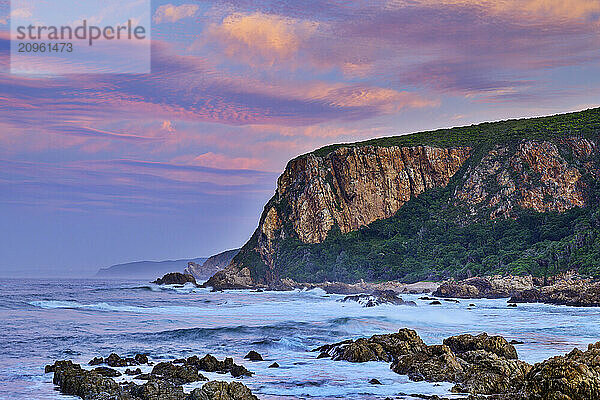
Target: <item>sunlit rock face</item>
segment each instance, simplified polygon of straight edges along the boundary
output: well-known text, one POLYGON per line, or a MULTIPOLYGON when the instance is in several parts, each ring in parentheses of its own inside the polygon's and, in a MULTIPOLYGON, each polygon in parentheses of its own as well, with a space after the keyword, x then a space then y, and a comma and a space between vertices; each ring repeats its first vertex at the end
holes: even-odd
POLYGON ((312 154, 291 161, 278 181, 275 204, 270 208, 260 228, 268 242, 276 237, 276 233, 281 227, 282 220, 290 224, 301 241, 307 243, 318 243, 324 240, 332 227, 337 224, 342 233, 348 233, 379 219, 389 218, 407 201, 431 188, 445 186, 469 156, 471 148, 436 148, 427 146, 409 147, 342 147, 321 158, 312 154), (277 209, 284 211, 279 216, 277 209))
POLYGON ((553 211, 562 212, 572 208, 584 206, 586 201, 586 186, 582 180, 582 173, 588 172, 596 176, 598 172, 589 159, 597 152, 596 144, 588 139, 571 138, 557 144, 547 141, 524 141, 514 148, 508 145, 498 146, 483 157, 479 163, 469 167, 465 182, 456 192, 455 204, 467 206, 471 213, 475 214, 484 208, 489 207, 489 218, 512 218, 516 206, 541 212, 553 211))

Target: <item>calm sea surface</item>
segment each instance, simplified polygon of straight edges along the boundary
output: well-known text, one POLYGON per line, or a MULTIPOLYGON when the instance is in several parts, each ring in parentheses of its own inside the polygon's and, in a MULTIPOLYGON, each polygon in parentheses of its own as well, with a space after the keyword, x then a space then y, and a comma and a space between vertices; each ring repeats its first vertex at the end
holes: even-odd
MULTIPOLYGON (((320 345, 350 338, 393 332, 404 327, 415 329, 428 344, 440 343, 445 337, 457 334, 487 332, 526 342, 516 346, 522 360, 536 362, 600 340, 600 308, 578 308, 543 305, 520 305, 516 308, 506 308, 506 300, 462 300, 459 304, 447 303, 435 307, 413 295, 402 296, 406 300, 415 300, 419 306, 384 306, 364 308, 357 304, 338 302, 344 296, 326 295, 322 290, 260 293, 237 291, 215 293, 191 287, 165 288, 138 281, 66 280, 0 280, 0 399, 67 399, 72 397, 60 395, 53 386, 51 374, 43 374, 44 366, 58 359, 70 359, 83 364, 98 355, 105 357, 113 351, 125 356, 146 352, 154 360, 177 358, 210 353, 220 358, 230 356, 256 374, 242 381, 261 399, 381 399, 401 393, 446 394, 451 385, 409 382, 408 377, 394 374, 386 363, 353 364, 316 358, 316 353, 309 351, 320 345), (263 355, 265 362, 246 362, 242 357, 252 348, 263 355), (372 378, 378 378, 384 385, 374 386, 367 382, 372 378), (275 360, 282 368, 266 368, 275 360)), ((210 379, 229 380, 230 376, 206 374, 210 379)))

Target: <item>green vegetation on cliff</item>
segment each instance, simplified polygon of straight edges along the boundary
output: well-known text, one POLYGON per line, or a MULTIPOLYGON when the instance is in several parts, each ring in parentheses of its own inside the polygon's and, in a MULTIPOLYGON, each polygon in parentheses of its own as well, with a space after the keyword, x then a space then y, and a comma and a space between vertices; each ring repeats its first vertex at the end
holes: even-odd
POLYGON ((375 146, 383 147, 392 146, 411 146, 426 145, 442 147, 453 147, 464 146, 479 147, 513 142, 517 142, 523 139, 532 140, 544 140, 578 135, 584 137, 596 137, 600 131, 600 108, 578 112, 534 118, 509 120, 505 121, 484 123, 476 125, 422 132, 405 135, 386 137, 353 143, 336 144, 323 147, 314 151, 314 155, 323 156, 342 146, 346 147, 375 146))
MULTIPOLYGON (((560 156, 568 166, 581 172, 580 186, 585 196, 585 206, 570 208, 563 212, 539 212, 514 205, 509 218, 489 218, 489 208, 484 204, 478 204, 475 213, 464 204, 457 204, 456 193, 484 157, 500 145, 514 150, 525 140, 558 142, 573 137, 590 139, 596 144, 600 136, 600 108, 582 112, 523 120, 516 120, 371 140, 359 143, 329 146, 315 151, 313 155, 323 157, 340 147, 379 146, 407 146, 428 145, 436 147, 468 146, 473 149, 471 156, 445 187, 432 189, 408 201, 390 218, 378 220, 349 233, 342 233, 336 225, 322 243, 304 243, 298 239, 288 221, 282 221, 283 238, 276 239, 271 270, 258 253, 258 230, 234 260, 235 265, 248 267, 255 281, 263 281, 266 273, 275 278, 289 278, 303 282, 339 281, 352 282, 362 279, 369 281, 397 279, 408 281, 498 273, 529 274, 544 276, 571 269, 577 270, 582 274, 600 276, 600 186, 595 175, 586 172, 591 164, 597 172, 600 165, 598 150, 583 160, 571 148, 559 146, 560 156)), ((494 174, 493 178, 482 182, 489 198, 503 190, 494 174)), ((516 183, 528 175, 526 185, 539 185, 539 172, 525 170, 520 177, 511 177, 516 183)), ((277 206, 281 215, 285 215, 286 200, 282 199, 277 206)))

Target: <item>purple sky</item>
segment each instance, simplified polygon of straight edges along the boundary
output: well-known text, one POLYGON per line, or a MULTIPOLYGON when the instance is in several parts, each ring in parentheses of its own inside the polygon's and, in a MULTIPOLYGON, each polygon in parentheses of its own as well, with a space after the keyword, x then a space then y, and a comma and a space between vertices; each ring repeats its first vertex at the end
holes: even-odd
POLYGON ((289 158, 327 144, 500 119, 550 114, 583 109, 600 105, 600 1, 594 0, 379 0, 359 1, 293 0, 272 2, 256 0, 153 2, 152 73, 147 75, 78 75, 30 76, 9 74, 9 2, 0 0, 0 221, 0 275, 89 275, 102 266, 134 260, 200 257, 242 245, 256 227, 261 208, 274 191, 276 179, 289 158))

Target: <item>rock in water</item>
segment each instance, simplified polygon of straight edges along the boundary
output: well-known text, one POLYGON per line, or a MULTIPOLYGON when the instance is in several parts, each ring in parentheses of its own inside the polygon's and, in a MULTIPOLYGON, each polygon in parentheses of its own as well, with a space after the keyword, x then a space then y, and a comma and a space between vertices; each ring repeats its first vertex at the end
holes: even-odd
POLYGON ((279 364, 276 362, 272 363, 271 366, 270 364, 268 368, 279 368, 279 364))
POLYGON ((349 340, 330 345, 321 346, 315 350, 321 352, 318 358, 323 358, 324 354, 329 356, 334 360, 344 360, 352 362, 385 361, 389 362, 400 356, 422 348, 426 346, 414 330, 406 329, 400 329, 398 333, 382 335, 375 335, 368 339, 362 338, 355 341, 349 340))
POLYGON ((245 385, 235 381, 230 383, 217 381, 212 381, 203 385, 201 389, 194 389, 187 400, 258 400, 245 385))
POLYGON ((168 273, 162 277, 152 282, 158 285, 175 284, 182 285, 188 283, 192 283, 193 285, 198 286, 196 280, 193 276, 189 274, 185 274, 177 272, 168 273))
POLYGON ((81 366, 70 361, 57 361, 52 365, 47 365, 44 371, 54 373, 53 381, 58 386, 61 393, 76 396, 86 400, 258 400, 247 387, 238 382, 227 383, 214 381, 206 383, 200 388, 189 394, 184 393, 181 384, 198 380, 199 374, 194 374, 195 369, 191 365, 176 366, 171 363, 158 363, 152 373, 136 377, 148 381, 141 385, 131 382, 119 384, 112 379, 98 372, 100 369, 103 373, 112 369, 105 367, 99 367, 95 370, 84 370, 81 366))
POLYGON ((198 373, 198 369, 194 366, 190 365, 185 365, 181 366, 166 362, 160 362, 152 370, 152 374, 159 376, 163 379, 176 385, 180 385, 208 379, 201 374, 198 373))
POLYGON ((107 367, 98 367, 93 370, 93 371, 105 377, 118 377, 122 375, 120 372, 114 369, 107 367))
POLYGON ((345 297, 340 301, 344 302, 351 301, 355 301, 364 306, 365 307, 372 307, 384 304, 409 305, 416 306, 416 303, 412 301, 405 302, 402 298, 398 296, 396 292, 392 290, 376 290, 371 294, 364 294, 350 295, 345 297))
POLYGON ((252 350, 243 358, 252 361, 263 361, 263 357, 257 352, 253 350, 252 350))

